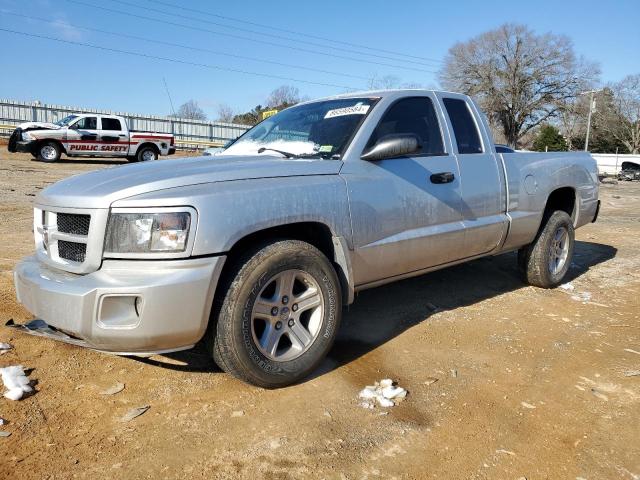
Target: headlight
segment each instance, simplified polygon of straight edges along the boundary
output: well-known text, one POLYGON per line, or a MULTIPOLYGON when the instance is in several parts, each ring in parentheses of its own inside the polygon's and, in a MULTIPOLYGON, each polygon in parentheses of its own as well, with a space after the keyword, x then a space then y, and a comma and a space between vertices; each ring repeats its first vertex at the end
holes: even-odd
POLYGON ((29 132, 23 132, 22 135, 22 140, 25 141, 31 141, 35 139, 29 132))
POLYGON ((187 256, 190 236, 191 225, 196 213, 191 209, 157 209, 153 211, 129 211, 129 209, 115 209, 110 215, 107 227, 104 252, 106 256, 120 256, 124 257, 143 256, 162 254, 170 256, 187 256))

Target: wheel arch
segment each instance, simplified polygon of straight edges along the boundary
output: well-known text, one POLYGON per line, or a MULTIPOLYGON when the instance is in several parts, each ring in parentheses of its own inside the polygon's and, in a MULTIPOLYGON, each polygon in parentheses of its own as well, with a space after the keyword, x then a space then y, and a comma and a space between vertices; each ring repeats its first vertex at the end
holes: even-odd
POLYGON ((220 278, 224 278, 236 267, 236 260, 244 253, 264 243, 281 239, 304 241, 314 246, 324 254, 333 266, 340 282, 343 303, 348 305, 353 302, 354 295, 352 274, 349 251, 346 240, 342 237, 335 235, 329 226, 324 223, 315 221, 303 221, 299 222, 286 223, 252 231, 237 239, 228 251, 226 261, 220 278))
POLYGON ((571 218, 573 223, 575 224, 578 212, 577 197, 575 188, 570 186, 556 187, 548 194, 538 230, 539 231, 543 228, 548 218, 556 211, 565 211, 571 218))
POLYGON ((35 154, 37 154, 41 146, 46 143, 55 143, 60 149, 61 153, 68 154, 62 140, 51 138, 45 138, 43 139, 39 139, 34 143, 33 152, 35 154))
POLYGON ((136 155, 143 149, 149 147, 153 149, 157 154, 159 157, 161 153, 161 152, 159 148, 155 143, 151 142, 146 142, 141 144, 137 147, 135 151, 135 155, 136 155))

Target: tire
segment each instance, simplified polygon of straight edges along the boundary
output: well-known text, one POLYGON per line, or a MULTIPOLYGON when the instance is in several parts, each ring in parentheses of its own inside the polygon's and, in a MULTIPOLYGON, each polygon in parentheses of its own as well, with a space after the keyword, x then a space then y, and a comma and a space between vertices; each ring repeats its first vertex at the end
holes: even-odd
POLYGON ((553 288, 560 284, 570 267, 574 249, 575 239, 575 232, 571 218, 565 211, 555 211, 546 221, 544 226, 531 244, 518 250, 518 266, 524 281, 531 285, 543 288, 553 288))
POLYGON ((292 384, 306 376, 318 366, 331 348, 340 324, 342 309, 340 286, 335 270, 327 258, 316 248, 305 242, 294 240, 281 240, 262 245, 239 260, 223 286, 223 296, 214 309, 208 343, 215 362, 226 372, 246 382, 265 388, 276 388, 292 384))
POLYGON ((140 162, 158 160, 158 154, 157 150, 150 146, 146 146, 139 149, 136 153, 135 157, 132 157, 134 162, 140 162))
POLYGON ((49 163, 55 162, 59 160, 61 156, 61 149, 60 145, 55 142, 44 142, 37 146, 36 154, 36 158, 41 161, 49 163))

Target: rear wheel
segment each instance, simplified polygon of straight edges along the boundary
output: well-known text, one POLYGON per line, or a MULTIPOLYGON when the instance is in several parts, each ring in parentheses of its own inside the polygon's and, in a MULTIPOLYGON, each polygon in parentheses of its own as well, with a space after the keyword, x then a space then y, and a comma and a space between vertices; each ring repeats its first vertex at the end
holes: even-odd
POLYGON ((337 276, 332 265, 320 251, 308 243, 292 240, 282 240, 265 245, 240 260, 227 283, 222 302, 214 311, 215 332, 211 333, 212 353, 217 364, 225 371, 247 382, 266 388, 287 386, 306 376, 318 366, 332 345, 339 325, 341 314, 341 294, 337 276))
POLYGON ((519 250, 518 255, 518 264, 524 280, 532 285, 544 288, 553 288, 561 283, 570 266, 574 248, 575 234, 571 218, 565 211, 555 211, 547 220, 545 226, 539 233, 533 243, 519 250))
POLYGON ((139 162, 152 161, 158 159, 158 154, 157 150, 150 146, 146 146, 139 149, 134 157, 129 157, 129 161, 139 162))
POLYGON ((53 142, 44 142, 37 147, 37 159, 47 163, 55 162, 59 160, 61 155, 61 148, 57 143, 53 142))

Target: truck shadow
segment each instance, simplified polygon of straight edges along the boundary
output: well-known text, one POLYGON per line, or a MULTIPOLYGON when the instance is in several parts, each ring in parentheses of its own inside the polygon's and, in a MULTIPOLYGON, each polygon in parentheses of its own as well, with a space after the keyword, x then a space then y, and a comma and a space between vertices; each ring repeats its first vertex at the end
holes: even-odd
MULTIPOLYGON (((413 278, 378 287, 358 294, 356 302, 344 311, 342 323, 336 341, 327 358, 315 372, 303 382, 322 375, 351 362, 398 336, 408 329, 428 319, 433 313, 468 306, 496 296, 527 287, 520 278, 517 269, 515 252, 498 256, 480 259, 413 278)), ((137 358, 141 362, 174 370, 197 372, 213 372, 219 370, 203 347, 200 345, 191 350, 165 354, 171 362, 164 362, 157 358, 137 358)), ((616 256, 617 249, 611 246, 592 242, 576 241, 573 262, 566 278, 567 283, 585 273, 593 267, 616 256)))
MULTIPOLYGON (((343 323, 335 343, 319 374, 335 369, 356 359, 401 334, 406 330, 426 320, 434 313, 472 305, 487 299, 523 288, 528 287, 520 278, 516 263, 516 252, 480 259, 421 276, 365 291, 358 295, 356 301, 343 316, 343 323)), ((564 281, 569 282, 582 275, 596 265, 615 257, 617 249, 611 246, 592 242, 576 241, 572 265, 564 281)))

